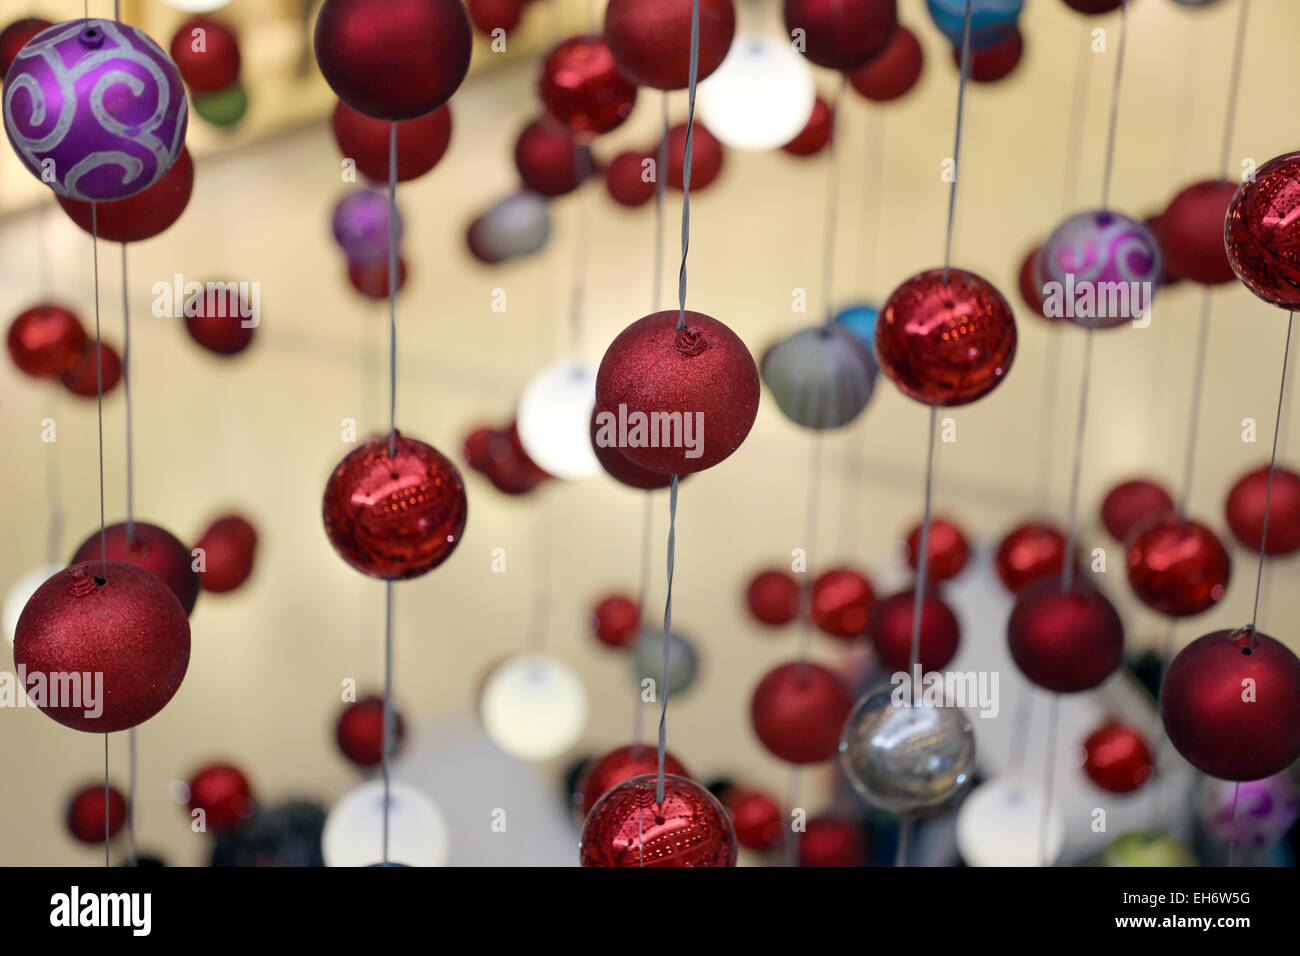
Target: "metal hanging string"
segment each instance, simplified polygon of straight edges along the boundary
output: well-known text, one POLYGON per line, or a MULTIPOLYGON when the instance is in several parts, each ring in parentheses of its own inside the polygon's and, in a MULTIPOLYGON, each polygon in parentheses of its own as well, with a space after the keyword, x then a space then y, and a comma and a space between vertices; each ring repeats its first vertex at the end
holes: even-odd
POLYGON ((1284 348, 1273 441, 1262 526, 1256 584, 1250 628, 1252 647, 1257 623, 1265 562, 1267 537, 1273 486, 1278 454, 1279 441, 1291 342, 1295 313, 1289 312, 1286 337, 1284 348))
MULTIPOLYGON (((638 601, 637 605, 638 613, 636 644, 639 644, 646 629, 645 609, 647 608, 651 562, 654 500, 652 491, 646 490, 643 495, 642 546, 640 565, 638 601)), ((638 743, 642 740, 644 719, 639 680, 633 695, 633 742, 638 743)))
POLYGON ((954 228, 960 156, 964 118, 965 94, 969 77, 970 59, 972 10, 973 0, 966 0, 961 49, 961 59, 954 141, 952 178, 950 186, 944 252, 943 281, 948 282, 954 228))
POLYGON ((669 130, 668 95, 665 91, 661 96, 662 135, 658 146, 655 164, 655 214, 652 301, 652 314, 660 311, 663 271, 663 247, 664 201, 666 186, 665 172, 668 164, 668 142, 669 130))
POLYGON ((1108 210, 1117 135, 1117 125, 1125 54, 1128 16, 1128 0, 1122 0, 1121 7, 1119 39, 1117 47, 1114 80, 1101 193, 1101 207, 1108 210))
POLYGON ((837 216, 839 205, 839 151, 837 147, 837 128, 843 93, 848 82, 848 74, 844 73, 836 87, 830 108, 826 207, 824 225, 823 260, 823 300, 826 312, 825 321, 829 326, 834 320, 833 282, 837 233, 837 216))
POLYGON ((121 243, 121 266, 123 329, 123 345, 121 377, 124 391, 126 456, 126 524, 128 541, 134 541, 134 499, 133 412, 131 382, 131 330, 128 289, 127 254, 127 243, 121 243))
POLYGON ((105 509, 104 454, 103 427, 103 371, 98 258, 98 228, 97 203, 92 202, 92 251, 95 321, 96 365, 98 432, 99 503, 100 517, 101 569, 101 583, 107 579, 106 569, 107 555, 105 509))

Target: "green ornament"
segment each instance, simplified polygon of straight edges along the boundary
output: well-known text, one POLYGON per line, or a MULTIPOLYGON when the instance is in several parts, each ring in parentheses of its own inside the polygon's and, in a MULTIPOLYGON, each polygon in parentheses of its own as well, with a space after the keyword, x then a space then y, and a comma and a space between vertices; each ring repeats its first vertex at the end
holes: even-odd
POLYGON ((241 83, 237 82, 225 89, 214 93, 194 96, 193 102, 194 108, 198 115, 211 124, 223 127, 233 126, 240 121, 246 112, 248 104, 247 95, 241 83))
POLYGON ((1167 833, 1159 831, 1136 831, 1119 836, 1102 853, 1098 864, 1109 867, 1182 867, 1198 865, 1194 856, 1183 844, 1167 833))

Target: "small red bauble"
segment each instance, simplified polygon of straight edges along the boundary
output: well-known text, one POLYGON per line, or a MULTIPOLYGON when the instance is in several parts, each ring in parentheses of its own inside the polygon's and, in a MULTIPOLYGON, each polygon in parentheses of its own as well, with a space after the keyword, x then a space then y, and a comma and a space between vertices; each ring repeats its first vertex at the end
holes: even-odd
POLYGON ((609 132, 623 123, 631 113, 636 99, 636 87, 617 70, 611 53, 603 38, 597 36, 572 37, 558 44, 545 58, 538 86, 539 96, 549 115, 580 135, 593 136, 609 132))
POLYGON ((232 765, 218 763, 204 766, 190 780, 189 808, 191 812, 202 810, 205 830, 211 833, 220 833, 233 829, 252 817, 254 808, 251 786, 245 774, 232 765))
POLYGON ((475 429, 468 434, 463 443, 463 454, 467 464, 474 470, 479 471, 486 469, 492 459, 492 446, 499 434, 496 429, 488 426, 484 426, 475 429))
POLYGON ((583 183, 596 169, 588 147, 577 142, 572 133, 552 120, 541 119, 530 122, 521 132, 516 142, 515 161, 522 183, 526 189, 544 196, 554 197, 570 193, 583 183))
POLYGON ((1230 203, 1224 225, 1224 239, 1231 268, 1239 279, 1257 296, 1274 305, 1291 310, 1300 309, 1300 225, 1295 210, 1300 207, 1300 152, 1293 152, 1272 159, 1256 169, 1254 179, 1241 185, 1230 203))
POLYGON ((142 191, 123 199, 96 204, 56 195, 63 210, 83 231, 108 241, 124 243, 142 241, 161 234, 176 222, 187 207, 193 190, 194 164, 186 146, 182 146, 176 160, 160 179, 142 191))
POLYGON ((203 590, 218 593, 226 593, 243 585, 252 572, 258 536, 251 522, 239 515, 226 515, 214 521, 200 538, 195 548, 203 550, 205 567, 198 575, 203 590))
POLYGON ((1115 793, 1128 793, 1138 789, 1150 777, 1153 767, 1153 757, 1143 737, 1134 729, 1114 721, 1109 721, 1088 736, 1083 745, 1085 757, 1083 768, 1088 777, 1101 789, 1115 793))
MULTIPOLYGON (((692 169, 691 188, 692 194, 711 185, 720 175, 725 159, 725 153, 722 144, 701 122, 697 121, 693 124, 692 137, 692 169)), ((684 189, 684 169, 686 134, 687 130, 686 124, 678 124, 669 130, 667 147, 668 175, 667 183, 669 188, 679 191, 684 189)))
MULTIPOLYGON (((618 747, 589 763, 578 785, 578 793, 581 797, 581 814, 585 818, 600 799, 615 787, 635 777, 658 774, 658 757, 657 748, 637 743, 618 747)), ((664 762, 665 773, 685 778, 691 777, 684 765, 673 755, 666 751, 664 762)))
POLYGON ((1037 273, 1036 260, 1041 246, 1035 246, 1028 253, 1022 261, 1018 276, 1018 287, 1022 300, 1033 312, 1043 318, 1047 318, 1044 309, 1044 300, 1037 282, 1037 273))
POLYGON ((101 380, 103 394, 108 394, 120 381, 122 370, 122 362, 116 350, 106 343, 101 343, 97 349, 94 340, 87 339, 86 347, 78 361, 60 377, 62 384, 71 392, 81 397, 94 398, 100 394, 101 380))
POLYGON ((1009 304, 997 289, 976 274, 950 268, 946 282, 943 269, 932 269, 910 278, 892 293, 880 312, 875 333, 876 356, 882 369, 905 394, 923 403, 942 406, 964 405, 982 397, 1002 382, 1015 356, 1017 337, 1015 321, 1009 304))
POLYGON ((1125 0, 1064 0, 1065 4, 1075 11, 1088 15, 1104 14, 1120 8, 1125 0))
POLYGON ((820 96, 815 99, 813 111, 803 130, 781 148, 786 152, 799 157, 811 156, 819 152, 830 143, 833 130, 833 116, 831 108, 820 96))
POLYGON ((490 37, 494 31, 500 29, 508 33, 518 26, 524 9, 530 0, 468 0, 467 9, 470 20, 474 28, 484 35, 490 37))
POLYGON ((1224 223, 1229 206, 1237 189, 1236 184, 1221 179, 1193 183, 1175 195, 1161 217, 1162 230, 1161 245, 1170 271, 1181 277, 1201 284, 1214 285, 1231 281, 1234 277, 1224 244, 1224 223))
MULTIPOLYGON (((394 124, 369 117, 353 109, 345 103, 339 101, 332 115, 331 125, 335 140, 342 155, 355 161, 357 170, 372 181, 386 183, 389 179, 391 130, 394 124)), ((452 132, 451 107, 445 105, 426 115, 397 123, 397 182, 405 182, 418 178, 435 167, 447 150, 452 132)))
POLYGON ((730 867, 736 864, 737 844, 733 827, 726 811, 706 788, 684 777, 665 773, 663 802, 657 800, 657 774, 648 774, 631 778, 608 792, 597 802, 584 823, 580 844, 580 862, 583 867, 730 867))
POLYGON ((1167 515, 1174 511, 1174 502, 1162 485, 1147 479, 1133 479, 1115 485, 1107 494, 1101 506, 1101 521, 1111 536, 1121 543, 1126 542, 1130 534, 1150 520, 1167 515))
POLYGON ((854 90, 870 101, 886 102, 899 98, 911 90, 919 80, 923 67, 923 49, 916 37, 909 29, 900 25, 894 32, 884 49, 865 64, 848 74, 849 81, 854 90))
POLYGON ((1182 281, 1183 277, 1174 271, 1170 265, 1163 221, 1159 214, 1145 219, 1143 223, 1160 246, 1163 269, 1160 285, 1161 288, 1175 284, 1182 281))
POLYGON ((529 493, 551 476, 533 462, 524 450, 519 440, 516 427, 513 421, 508 428, 496 434, 489 448, 490 457, 485 469, 485 474, 498 491, 513 496, 529 493))
POLYGON ((241 57, 236 36, 230 28, 211 18, 200 15, 186 21, 178 30, 171 41, 169 52, 186 85, 195 93, 214 93, 227 89, 239 80, 241 57))
POLYGON ((391 580, 415 578, 437 568, 451 555, 461 538, 466 524, 467 502, 462 478, 455 465, 430 445, 397 434, 394 455, 389 456, 389 436, 370 440, 347 455, 335 468, 326 485, 322 509, 325 531, 336 551, 353 568, 372 577, 391 580))
MULTIPOLYGON (((129 563, 152 574, 168 587, 178 600, 185 614, 189 615, 195 606, 200 588, 199 577, 194 568, 190 549, 166 529, 150 523, 135 521, 128 535, 128 526, 124 523, 109 525, 104 529, 103 538, 108 560, 129 563)), ((101 534, 96 530, 82 542, 68 564, 88 563, 93 564, 101 559, 101 534)))
POLYGON ((461 0, 326 0, 318 15, 314 41, 316 59, 325 78, 340 100, 367 116, 388 121, 409 120, 432 112, 447 102, 467 75, 472 51, 472 30, 461 0))
MULTIPOLYGON (((1024 47, 1023 37, 1018 28, 1013 27, 1008 35, 987 46, 970 49, 968 68, 968 76, 971 81, 983 83, 993 83, 1005 78, 1013 72, 1022 58, 1024 47)), ((952 52, 954 63, 960 70, 962 50, 955 47, 952 52)))
POLYGON ((784 834, 784 823, 779 805, 771 797, 762 792, 733 787, 727 790, 722 798, 723 805, 730 812, 738 843, 744 848, 758 852, 770 850, 782 842, 784 834))
MULTIPOLYGON (((389 268, 387 260, 373 263, 359 263, 353 262, 348 264, 348 277, 353 288, 364 297, 379 300, 387 300, 390 292, 389 283, 389 268)), ((398 293, 404 288, 408 277, 408 270, 404 257, 398 256, 398 293)))
POLYGON ((1073 693, 1088 690, 1101 684, 1121 665, 1123 650, 1123 627, 1117 611, 1104 596, 1076 580, 1069 591, 1063 591, 1061 581, 1043 579, 1026 590, 1018 598, 1008 623, 1008 644, 1015 663, 1030 681, 1047 690, 1062 693, 1073 693))
POLYGON ((1060 578, 1064 570, 1066 543, 1065 535, 1053 526, 1037 522, 1028 522, 1017 527, 1007 534, 1000 543, 994 559, 999 579, 1012 594, 1019 594, 1032 584, 1044 578, 1060 578))
POLYGON ((594 634, 602 643, 611 647, 625 647, 635 642, 639 636, 641 620, 640 609, 636 601, 621 595, 614 595, 601 600, 596 606, 593 612, 594 634))
POLYGON ((260 317, 239 292, 237 283, 207 283, 204 293, 197 293, 185 302, 185 327, 191 338, 204 349, 218 355, 227 356, 240 353, 250 345, 260 317))
POLYGON ((601 362, 596 381, 596 409, 628 421, 627 444, 620 442, 619 450, 636 465, 661 474, 690 474, 712 467, 730 456, 746 438, 756 417, 760 393, 758 370, 746 346, 726 325, 702 313, 686 311, 686 328, 677 330, 679 312, 675 309, 650 314, 628 326, 610 345, 601 362), (682 429, 663 443, 661 429, 650 437, 648 424, 636 431, 635 422, 662 421, 665 415, 680 415, 682 429), (686 447, 686 421, 692 426, 691 447, 686 447))
POLYGON ((1285 555, 1300 550, 1300 475, 1278 465, 1273 474, 1271 497, 1269 491, 1269 468, 1265 466, 1244 475, 1234 484, 1225 502, 1226 519, 1233 535, 1243 546, 1258 552, 1263 542, 1265 510, 1267 506, 1267 542, 1263 550, 1266 555, 1285 555))
POLYGON ((844 724, 852 707, 852 699, 842 680, 828 669, 812 662, 800 661, 780 665, 765 675, 755 689, 751 703, 751 720, 756 734, 763 746, 778 758, 794 764, 816 763, 829 759, 837 752, 844 724))
POLYGON ((854 70, 866 64, 886 48, 898 25, 895 0, 784 0, 784 18, 788 33, 802 29, 805 46, 802 53, 812 62, 826 68, 843 71, 854 70))
POLYGON ((746 593, 746 603, 752 615, 761 623, 771 626, 782 626, 794 620, 799 610, 800 587, 794 575, 784 570, 769 569, 757 573, 749 584, 746 593))
MULTIPOLYGON (((890 672, 910 672, 915 591, 908 590, 877 601, 871 615, 867 630, 883 669, 890 672)), ((960 627, 956 617, 945 601, 927 590, 922 602, 919 638, 919 663, 924 673, 942 670, 955 656, 960 640, 960 627)))
POLYGON ((800 867, 859 867, 865 865, 866 851, 866 841, 860 828, 850 821, 828 817, 820 817, 808 821, 805 832, 799 836, 799 852, 798 861, 800 867))
POLYGON ((605 170, 605 184, 609 195, 620 205, 631 208, 642 206, 655 196, 656 184, 653 178, 647 181, 644 174, 647 167, 646 160, 653 159, 652 155, 636 151, 626 151, 617 155, 610 161, 605 170))
POLYGON ((1190 616, 1201 613, 1218 603, 1225 595, 1230 576, 1231 564, 1229 555, 1213 531, 1196 521, 1182 521, 1174 514, 1147 524, 1138 532, 1129 547, 1127 558, 1129 582, 1138 598, 1154 610, 1172 617, 1190 616))
POLYGON ((54 24, 42 18, 34 17, 17 19, 0 31, 0 81, 4 80, 10 66, 21 49, 33 38, 54 24))
POLYGON ((155 576, 129 563, 111 561, 104 565, 98 560, 70 566, 49 578, 28 601, 17 624, 14 646, 14 664, 25 669, 30 687, 33 675, 46 675, 46 680, 61 674, 94 674, 94 706, 85 695, 80 701, 56 700, 34 701, 47 716, 68 727, 92 733, 111 733, 137 726, 159 712, 175 694, 187 670, 190 653, 190 625, 175 595, 155 576))
POLYGON ((108 787, 107 796, 103 782, 84 787, 74 794, 67 807, 66 819, 69 832, 77 841, 88 844, 101 844, 117 835, 124 825, 128 815, 128 806, 126 798, 116 787, 108 787))
POLYGON ((650 471, 630 461, 618 447, 606 445, 597 440, 598 429, 596 412, 593 408, 591 428, 591 441, 593 450, 603 469, 613 478, 626 486, 642 490, 654 490, 667 487, 671 484, 672 476, 650 471))
MULTIPOLYGON (((384 700, 382 696, 370 695, 359 699, 346 705, 340 714, 335 727, 336 742, 342 754, 347 760, 361 768, 369 768, 380 764, 383 759, 384 714, 384 700)), ((404 739, 405 727, 401 714, 394 709, 390 746, 390 754, 395 754, 400 748, 404 739)))
POLYGON ((814 582, 809 613, 812 621, 820 630, 831 636, 848 639, 858 637, 865 631, 875 596, 871 583, 862 573, 846 568, 834 568, 818 576, 814 582))
MULTIPOLYGON (((619 71, 633 83, 662 90, 675 90, 689 87, 689 78, 693 0, 610 0, 605 10, 604 35, 619 71)), ((735 15, 732 0, 699 0, 697 81, 702 81, 716 70, 730 49, 735 31, 735 15)))
MULTIPOLYGON (((969 557, 969 546, 966 538, 959 527, 945 518, 932 518, 927 543, 927 581, 943 581, 956 576, 967 564, 969 557)), ((908 565, 913 571, 917 570, 922 528, 918 525, 909 532, 906 541, 906 558, 908 565)))
POLYGON ((12 361, 19 370, 31 376, 41 378, 58 378, 76 366, 85 352, 88 340, 81 322, 71 311, 59 306, 46 304, 29 308, 14 319, 8 331, 7 344, 12 361))

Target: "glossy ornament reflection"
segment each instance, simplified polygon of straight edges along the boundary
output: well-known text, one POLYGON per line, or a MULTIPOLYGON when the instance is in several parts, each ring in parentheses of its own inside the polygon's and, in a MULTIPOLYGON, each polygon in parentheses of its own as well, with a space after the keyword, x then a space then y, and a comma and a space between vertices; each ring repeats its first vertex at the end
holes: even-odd
POLYGON ((580 863, 585 867, 661 866, 666 867, 728 867, 736 865, 737 842, 729 814, 706 788, 684 777, 665 773, 663 801, 657 801, 657 773, 634 777, 614 788, 598 801, 584 823, 579 848, 580 863))
POLYGON ((638 89, 616 68, 614 57, 602 36, 582 36, 566 39, 552 49, 543 63, 538 88, 540 99, 552 117, 578 134, 592 137, 609 132, 623 123, 631 115, 638 89))
POLYGON ((1124 794, 1138 790, 1153 774, 1153 756, 1143 737, 1136 730, 1117 721, 1108 721, 1090 734, 1083 743, 1084 762, 1083 769, 1090 780, 1098 787, 1111 793, 1124 794))
POLYGON ((1146 525, 1129 544, 1127 560, 1129 582, 1138 598, 1149 607, 1170 617, 1184 617, 1199 614, 1214 606, 1224 597, 1230 577, 1231 565, 1230 557, 1216 535, 1206 526, 1194 521, 1182 521, 1174 514, 1146 525))
MULTIPOLYGON (((580 813, 584 819, 600 799, 615 787, 635 777, 658 772, 658 753, 655 747, 644 744, 635 743, 613 749, 592 762, 586 767, 578 784, 577 792, 581 799, 580 813)), ((690 774, 682 763, 670 752, 666 751, 664 761, 665 773, 689 779, 690 774)))
POLYGON ((1274 305, 1290 310, 1300 309, 1300 201, 1300 151, 1279 156, 1257 167, 1253 180, 1241 184, 1229 205, 1224 228, 1224 236, 1229 262, 1234 273, 1255 295, 1274 305))

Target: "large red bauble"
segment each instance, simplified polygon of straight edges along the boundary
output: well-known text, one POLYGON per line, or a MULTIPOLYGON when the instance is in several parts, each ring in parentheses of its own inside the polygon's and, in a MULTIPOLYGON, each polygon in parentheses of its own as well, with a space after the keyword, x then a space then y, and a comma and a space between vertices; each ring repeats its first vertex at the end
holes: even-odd
POLYGON ((1196 639, 1176 655, 1166 671, 1160 694, 1161 717, 1169 740, 1184 758, 1207 775, 1226 780, 1257 780, 1285 770, 1300 757, 1300 660, 1284 645, 1263 633, 1246 629, 1216 631, 1196 639))
POLYGON ((202 295, 197 294, 186 301, 185 327, 191 338, 205 350, 221 356, 228 356, 240 353, 250 345, 260 318, 239 292, 236 282, 224 283, 208 283, 202 295))
POLYGON ((800 586, 792 573, 779 569, 769 569, 760 572, 750 581, 746 593, 746 603, 752 615, 761 623, 771 626, 782 626, 794 620, 799 610, 800 586))
POLYGON ((508 33, 518 26, 524 9, 531 0, 468 0, 467 9, 469 17, 474 28, 484 35, 490 37, 495 30, 500 29, 508 33))
POLYGON ((1114 721, 1108 721, 1087 737, 1083 745, 1085 757, 1083 768, 1088 777, 1101 789, 1115 793, 1129 793, 1139 788, 1151 775, 1153 768, 1153 757, 1144 739, 1135 729, 1114 721))
POLYGON ((52 576, 31 596, 19 619, 14 640, 14 664, 24 668, 30 682, 34 674, 46 675, 46 679, 69 674, 94 675, 95 706, 88 706, 85 695, 80 702, 47 698, 39 708, 60 724, 90 733, 111 733, 137 726, 159 712, 175 694, 185 676, 190 656, 190 627, 184 611, 174 594, 155 575, 122 561, 76 563, 52 576), (102 713, 86 715, 102 704, 102 713))
POLYGON ((1258 552, 1263 542, 1265 510, 1267 506, 1267 542, 1263 550, 1266 555, 1290 554, 1300 549, 1300 475, 1278 465, 1273 474, 1271 498, 1269 492, 1269 468, 1265 466, 1245 474, 1235 482, 1225 502, 1226 519, 1232 533, 1243 546, 1258 552))
MULTIPOLYGON (((616 748, 588 764, 578 785, 578 794, 582 797, 581 812, 584 819, 601 798, 615 787, 635 777, 658 773, 658 753, 655 747, 635 743, 616 748)), ((691 777, 684 765, 673 755, 666 751, 664 762, 665 773, 685 778, 691 777)))
POLYGON ((1037 282, 1037 269, 1036 262, 1041 246, 1036 245, 1027 254, 1023 260, 1018 275, 1018 289, 1024 303, 1040 317, 1047 318, 1044 308, 1044 300, 1037 282))
POLYGON ((102 382, 102 393, 106 395, 114 389, 121 379, 122 363, 117 351, 109 344, 101 342, 98 349, 94 340, 87 339, 86 347, 77 362, 60 377, 62 384, 72 393, 82 397, 95 398, 100 394, 102 382))
POLYGON ((609 791, 594 806, 584 822, 580 844, 580 862, 583 867, 730 867, 736 864, 737 843, 729 815, 706 788, 682 776, 664 774, 664 801, 657 801, 657 773, 633 777, 609 791))
MULTIPOLYGON (((971 49, 968 66, 968 76, 971 81, 983 83, 993 83, 1005 78, 1013 72, 1022 58, 1024 47, 1023 36, 1018 28, 1013 27, 1010 33, 989 45, 971 49)), ((952 53, 954 63, 960 70, 962 50, 955 46, 952 53)))
POLYGON ((1031 682, 1049 691, 1071 693, 1088 690, 1104 682, 1122 663, 1124 628, 1116 610, 1104 596, 1076 580, 1069 591, 1063 591, 1061 581, 1042 580, 1028 588, 1019 596, 1008 622, 1008 644, 1015 663, 1031 682))
POLYGON ((886 102, 899 98, 911 90, 919 80, 923 67, 923 54, 921 45, 914 34, 901 24, 894 32, 883 50, 862 66, 848 73, 849 81, 854 90, 867 99, 876 102, 886 102))
POLYGON ((1230 203, 1224 225, 1225 245, 1231 267, 1238 278, 1257 296, 1272 304, 1291 310, 1300 309, 1300 219, 1296 213, 1300 206, 1300 150, 1277 157, 1256 168, 1254 179, 1241 185, 1230 203))
POLYGON ((799 836, 798 866, 803 867, 859 867, 865 865, 867 845, 861 829, 851 821, 829 817, 819 817, 808 821, 805 832, 799 836))
POLYGON ((569 38, 555 47, 544 60, 538 86, 539 96, 549 115, 580 135, 593 136, 609 132, 623 123, 631 113, 636 101, 636 87, 617 70, 612 55, 603 38, 596 36, 569 38))
MULTIPOLYGON (((910 589, 882 599, 873 608, 867 629, 883 670, 890 672, 910 672, 915 593, 910 589)), ((922 602, 919 642, 919 661, 923 674, 942 670, 955 656, 960 640, 960 628, 957 618, 945 601, 927 590, 922 602)))
POLYGON ((0 32, 0 81, 4 80, 10 66, 20 50, 34 37, 53 25, 50 21, 36 17, 25 17, 12 22, 0 32))
POLYGON ((1104 498, 1100 512, 1102 523, 1113 538, 1122 543, 1126 542, 1130 534, 1150 520, 1167 515, 1174 511, 1174 502, 1163 486, 1149 479, 1133 479, 1114 485, 1104 498))
POLYGON ((813 110, 803 130, 781 148, 789 154, 802 157, 811 156, 821 151, 830 143, 833 131, 833 113, 831 107, 820 97, 816 97, 813 110))
POLYGON ((751 720, 756 734, 763 746, 780 759, 795 764, 815 763, 830 759, 838 750, 840 736, 853 702, 848 690, 839 677, 824 667, 808 661, 797 661, 781 665, 767 673, 756 687, 751 702, 751 720))
MULTIPOLYGON (((942 581, 952 578, 963 570, 969 560, 969 546, 966 538, 959 527, 949 520, 936 517, 931 520, 926 550, 927 580, 932 581, 942 581)), ((923 528, 918 524, 908 534, 905 542, 907 564, 913 571, 917 570, 923 528)))
POLYGON ((753 358, 740 338, 721 322, 701 313, 687 310, 685 329, 677 330, 679 312, 675 309, 650 314, 629 325, 608 347, 598 371, 596 385, 596 409, 621 417, 625 405, 630 441, 636 438, 631 425, 634 415, 648 422, 675 414, 692 421, 694 449, 684 447, 684 431, 669 439, 669 447, 619 447, 620 451, 635 464, 661 474, 690 474, 714 466, 731 455, 747 437, 756 417, 760 393, 759 376, 753 358))
POLYGON ((1237 189, 1236 184, 1223 180, 1210 180, 1192 184, 1175 195, 1161 217, 1163 254, 1167 257, 1169 270, 1186 279, 1202 284, 1211 285, 1229 282, 1235 277, 1224 245, 1224 222, 1230 204, 1237 189))
POLYGON ((588 147, 577 142, 572 133, 552 120, 540 119, 531 122, 522 130, 516 142, 515 161, 522 183, 527 190, 549 197, 564 195, 576 189, 595 171, 595 165, 588 147))
POLYGON ((201 15, 187 20, 177 31, 169 45, 169 52, 186 85, 195 93, 213 93, 228 89, 239 80, 241 57, 236 36, 232 30, 217 20, 201 15))
POLYGON ((75 367, 84 354, 88 340, 80 320, 70 311, 58 305, 43 304, 28 309, 17 316, 8 328, 7 345, 12 361, 20 371, 37 378, 58 378, 75 367))
POLYGON ((109 787, 106 795, 104 783, 100 782, 85 786, 74 794, 67 807, 66 818, 69 833, 80 842, 90 844, 101 844, 117 835, 126 822, 128 811, 128 803, 122 792, 115 787, 109 787))
POLYGON ((788 33, 798 30, 804 31, 804 56, 819 66, 842 71, 854 70, 866 64, 885 49, 898 24, 896 0, 784 0, 784 18, 788 33))
MULTIPOLYGON (((689 75, 693 0, 610 0, 605 11, 604 36, 620 72, 635 84, 663 90, 675 90, 689 87, 689 75)), ((699 0, 699 19, 697 81, 702 81, 717 69, 731 47, 735 31, 735 15, 732 0, 699 0)))
MULTIPOLYGON (((336 742, 341 752, 346 759, 357 766, 364 768, 373 767, 382 763, 385 710, 383 696, 371 695, 359 699, 346 705, 340 714, 335 727, 336 742)), ((405 736, 405 725, 400 713, 394 710, 391 732, 390 753, 395 754, 400 748, 405 736)))
MULTIPOLYGON (((391 131, 394 124, 366 116, 340 101, 332 114, 331 126, 335 140, 342 155, 355 161, 358 171, 372 181, 386 183, 389 179, 391 131)), ((452 131, 451 106, 445 105, 426 115, 397 123, 397 182, 405 182, 420 177, 434 168, 447 151, 452 131)))
MULTIPOLYGON (((725 151, 719 140, 698 120, 693 125, 691 154, 692 158, 691 188, 692 194, 711 185, 720 175, 725 159, 725 151)), ((680 191, 684 189, 684 169, 686 134, 687 130, 686 124, 678 124, 669 129, 667 147, 667 183, 669 188, 680 191)))
POLYGON ((195 773, 189 782, 190 795, 189 806, 191 813, 197 810, 203 810, 205 830, 210 833, 221 833, 233 829, 252 817, 254 810, 254 804, 251 787, 246 775, 238 768, 228 764, 208 764, 195 773))
POLYGON ((161 234, 176 222, 187 207, 193 190, 194 164, 186 146, 182 146, 176 160, 160 179, 142 191, 123 199, 95 204, 57 195, 58 200, 65 213, 87 234, 97 234, 100 239, 122 243, 142 241, 161 234))
POLYGON ((744 848, 758 852, 770 850, 782 842, 784 835, 784 824, 780 808, 774 799, 762 792, 734 787, 727 789, 722 798, 723 805, 730 812, 738 843, 744 848))
POLYGON ((1031 521, 1016 527, 1001 540, 995 556, 995 566, 1000 579, 1011 594, 1019 594, 1032 584, 1044 578, 1061 578, 1065 564, 1066 538, 1061 531, 1047 524, 1031 521))
POLYGON ((1196 521, 1182 521, 1172 514, 1147 524, 1136 535, 1129 546, 1127 558, 1129 582, 1138 598, 1154 610, 1172 617, 1183 617, 1201 613, 1218 603, 1224 597, 1230 577, 1231 563, 1228 553, 1213 531, 1196 521))
POLYGON ((1016 352, 1017 334, 1012 309, 999 291, 984 279, 965 270, 949 269, 946 282, 943 269, 930 269, 907 280, 891 294, 880 312, 875 331, 875 353, 882 369, 906 395, 929 405, 956 406, 974 402, 995 388, 1008 372, 1016 352))
POLYGON ((636 601, 621 595, 613 595, 600 601, 593 610, 593 631, 600 642, 611 647, 625 647, 635 642, 640 635, 641 616, 640 609, 636 601))
MULTIPOLYGON (((194 571, 190 549, 164 528, 150 523, 135 521, 129 535, 126 523, 111 524, 104 529, 103 538, 108 560, 132 564, 152 574, 168 587, 180 603, 186 615, 191 613, 196 603, 200 587, 198 574, 194 571)), ((101 557, 101 533, 97 530, 85 539, 70 559, 69 564, 98 562, 101 557)))
POLYGON ((454 464, 431 446, 398 434, 395 440, 395 454, 390 457, 388 436, 367 441, 341 460, 327 482, 323 498, 322 514, 326 533, 338 554, 353 568, 372 577, 391 580, 417 578, 442 564, 457 547, 466 525, 467 503, 462 477, 454 464))
POLYGON ((201 536, 195 548, 204 550, 206 568, 198 573, 202 590, 217 593, 224 593, 234 590, 244 584, 252 572, 258 536, 255 527, 244 517, 237 515, 226 515, 215 520, 201 536))
POLYGON ((613 478, 626 486, 642 490, 655 490, 667 487, 671 484, 672 476, 650 471, 630 461, 618 447, 605 445, 596 440, 598 431, 596 412, 593 408, 591 427, 591 442, 593 450, 603 469, 613 478))
POLYGON ((818 576, 813 584, 809 613, 813 623, 826 634, 839 638, 850 639, 858 637, 865 631, 875 596, 873 587, 864 574, 848 568, 834 568, 818 576))
POLYGON ((607 165, 605 171, 605 182, 608 193, 618 204, 630 208, 639 207, 654 197, 656 190, 656 183, 653 179, 647 180, 644 175, 647 159, 653 159, 652 155, 638 151, 625 151, 614 157, 607 165))

